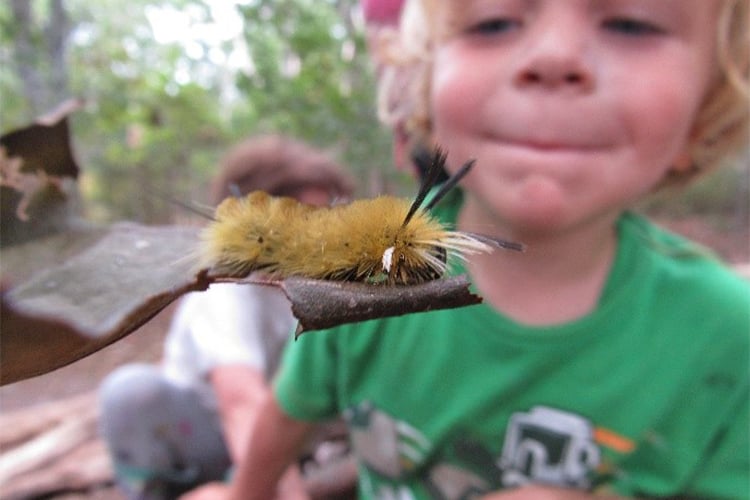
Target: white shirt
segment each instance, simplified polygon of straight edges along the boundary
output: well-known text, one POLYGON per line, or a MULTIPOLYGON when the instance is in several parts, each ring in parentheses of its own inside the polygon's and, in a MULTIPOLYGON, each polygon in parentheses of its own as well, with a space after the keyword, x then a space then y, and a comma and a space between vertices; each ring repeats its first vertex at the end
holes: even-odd
POLYGON ((166 339, 163 365, 166 377, 181 385, 192 386, 207 395, 211 392, 207 377, 210 371, 218 365, 235 364, 244 364, 261 370, 269 381, 276 370, 283 347, 287 340, 292 337, 297 320, 293 317, 289 301, 280 289, 272 286, 224 284, 213 284, 207 291, 190 293, 182 299, 175 314, 166 339))

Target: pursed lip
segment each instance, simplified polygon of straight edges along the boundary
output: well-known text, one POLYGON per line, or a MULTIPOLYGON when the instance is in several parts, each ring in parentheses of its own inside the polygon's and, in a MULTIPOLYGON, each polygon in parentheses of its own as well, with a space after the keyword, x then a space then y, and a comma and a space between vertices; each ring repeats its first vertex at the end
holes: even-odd
POLYGON ((507 170, 506 174, 513 176, 523 176, 535 173, 572 175, 587 165, 592 165, 592 161, 600 162, 604 155, 609 154, 611 147, 602 142, 554 140, 547 139, 500 136, 486 136, 482 156, 486 155, 485 160, 479 157, 479 161, 491 161, 504 165, 507 170))
POLYGON ((501 121, 478 123, 479 128, 485 126, 484 135, 487 140, 513 147, 542 152, 573 152, 582 153, 605 149, 614 146, 613 140, 619 136, 615 133, 618 129, 612 118, 595 118, 590 121, 569 115, 571 114, 551 113, 545 117, 537 115, 532 116, 522 115, 514 119, 515 113, 509 112, 505 119, 501 121))
POLYGON ((508 133, 492 133, 486 134, 485 139, 508 147, 551 153, 577 153, 592 152, 606 148, 611 144, 602 138, 598 138, 595 134, 580 134, 576 132, 567 134, 563 133, 552 134, 528 133, 520 133, 515 130, 508 133))
POLYGON ((491 140, 498 145, 517 150, 543 154, 585 154, 598 152, 606 148, 606 144, 601 143, 573 141, 527 138, 495 137, 491 140))
POLYGON ((583 144, 558 141, 528 139, 502 141, 509 145, 518 147, 546 152, 576 152, 596 150, 601 149, 601 146, 592 144, 583 144))

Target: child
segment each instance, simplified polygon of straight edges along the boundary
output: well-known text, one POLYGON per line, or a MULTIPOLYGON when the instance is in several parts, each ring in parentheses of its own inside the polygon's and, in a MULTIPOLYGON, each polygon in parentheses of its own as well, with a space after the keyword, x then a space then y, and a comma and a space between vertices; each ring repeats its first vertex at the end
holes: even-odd
POLYGON ((360 464, 360 497, 390 499, 435 498, 585 498, 589 496, 747 498, 749 485, 748 428, 750 297, 749 285, 696 246, 627 211, 633 203, 661 186, 691 179, 747 144, 748 0, 408 0, 397 55, 407 64, 419 65, 409 89, 390 110, 397 121, 448 150, 451 172, 472 157, 478 164, 440 215, 458 228, 527 243, 527 253, 498 252, 470 257, 465 267, 486 303, 475 307, 406 316, 307 334, 287 347, 281 371, 251 433, 251 447, 229 492, 232 499, 272 498, 276 481, 315 420, 343 413, 360 464))
MULTIPOLYGON (((190 294, 180 302, 165 341, 162 366, 135 364, 123 366, 108 376, 101 388, 101 427, 112 456, 119 485, 128 498, 151 499, 171 498, 206 482, 224 478, 233 463, 244 454, 247 430, 263 394, 269 390, 267 382, 276 370, 281 351, 295 323, 288 300, 278 288, 215 284, 206 292, 190 294)), ((211 197, 215 204, 236 193, 246 194, 255 190, 263 190, 278 196, 289 196, 310 204, 323 205, 350 197, 354 185, 341 166, 325 153, 300 141, 279 135, 262 135, 245 139, 233 147, 222 160, 221 169, 213 183, 211 197)), ((302 494, 300 483, 293 470, 288 474, 287 487, 302 494)))

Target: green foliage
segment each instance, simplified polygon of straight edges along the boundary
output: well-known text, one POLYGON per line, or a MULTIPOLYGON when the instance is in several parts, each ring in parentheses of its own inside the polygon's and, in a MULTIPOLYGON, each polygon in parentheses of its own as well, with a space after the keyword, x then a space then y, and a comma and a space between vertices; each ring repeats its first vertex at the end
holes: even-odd
MULTIPOLYGON (((123 109, 130 118, 124 123, 117 114, 119 108, 113 103, 101 103, 102 115, 110 118, 110 130, 118 135, 118 140, 108 141, 100 148, 94 151, 94 160, 89 163, 97 182, 89 186, 91 198, 100 206, 114 205, 118 207, 120 217, 150 222, 165 222, 175 208, 163 202, 164 196, 185 200, 204 201, 195 189, 206 184, 212 172, 216 159, 227 143, 226 133, 215 111, 214 99, 203 89, 195 85, 185 85, 174 95, 144 96, 136 101, 132 101, 123 109)), ((79 123, 86 119, 81 116, 79 123)), ((94 125, 102 123, 98 119, 94 125)))
POLYGON ((300 137, 319 145, 336 145, 345 160, 360 174, 379 166, 387 165, 389 160, 389 144, 387 135, 377 122, 374 110, 375 94, 374 81, 362 34, 354 28, 351 17, 356 1, 343 2, 312 0, 260 0, 239 8, 245 20, 245 36, 254 66, 251 70, 242 74, 238 84, 249 103, 258 128, 277 131, 300 137))
POLYGON ((213 89, 192 83, 180 84, 174 79, 180 67, 187 63, 180 47, 174 44, 157 44, 145 14, 146 7, 155 3, 142 0, 115 16, 111 15, 123 6, 118 2, 87 4, 80 3, 78 13, 80 38, 71 55, 71 68, 86 68, 85 72, 74 74, 71 84, 90 103, 88 113, 76 115, 76 131, 85 170, 90 176, 85 186, 95 214, 100 217, 133 219, 148 222, 164 222, 169 220, 174 208, 163 201, 164 196, 188 201, 205 185, 218 156, 229 141, 229 135, 222 120, 213 89))
POLYGON ((34 117, 29 104, 22 96, 21 90, 22 84, 17 71, 13 70, 14 66, 13 62, 16 55, 12 42, 17 35, 18 27, 14 22, 9 2, 0 2, 0 69, 0 107, 0 132, 4 132, 13 127, 27 123, 34 117))
MULTIPOLYGON (((237 7, 237 17, 244 25, 243 36, 219 42, 198 37, 190 40, 158 41, 152 15, 173 16, 176 22, 187 19, 196 30, 213 22, 215 2, 196 0, 131 0, 127 5, 115 0, 67 0, 64 4, 71 29, 65 54, 70 94, 86 99, 86 108, 72 117, 76 152, 85 174, 81 182, 90 215, 98 219, 132 219, 151 222, 168 222, 175 207, 161 201, 162 195, 186 201, 206 202, 205 187, 221 154, 235 141, 254 133, 273 131, 290 134, 332 151, 360 175, 390 163, 389 133, 377 123, 374 110, 374 82, 362 35, 354 24, 357 0, 254 0, 237 7), (239 66, 226 63, 239 47, 250 54, 239 66)), ((0 71, 0 125, 3 131, 26 124, 36 117, 26 97, 23 78, 16 71, 0 71)), ((13 41, 14 15, 6 2, 0 2, 0 64, 6 69, 16 54, 13 41)), ((30 27, 41 63, 44 51, 42 33, 51 13, 51 0, 32 0, 35 16, 30 27)))

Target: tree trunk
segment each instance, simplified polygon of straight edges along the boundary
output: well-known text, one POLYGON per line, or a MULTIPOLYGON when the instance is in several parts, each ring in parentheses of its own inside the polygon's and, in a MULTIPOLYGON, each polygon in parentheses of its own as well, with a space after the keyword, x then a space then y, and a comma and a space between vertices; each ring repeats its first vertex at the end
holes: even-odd
POLYGON ((52 100, 48 103, 50 108, 56 105, 69 97, 67 58, 67 42, 70 32, 70 22, 62 0, 50 0, 50 18, 45 30, 45 39, 51 71, 49 80, 52 100))
POLYGON ((62 0, 49 0, 49 19, 44 27, 37 25, 33 10, 33 2, 26 0, 11 0, 11 9, 16 32, 13 38, 15 62, 29 109, 30 118, 41 115, 69 97, 68 82, 68 72, 66 63, 67 43, 70 30, 70 23, 62 0))

